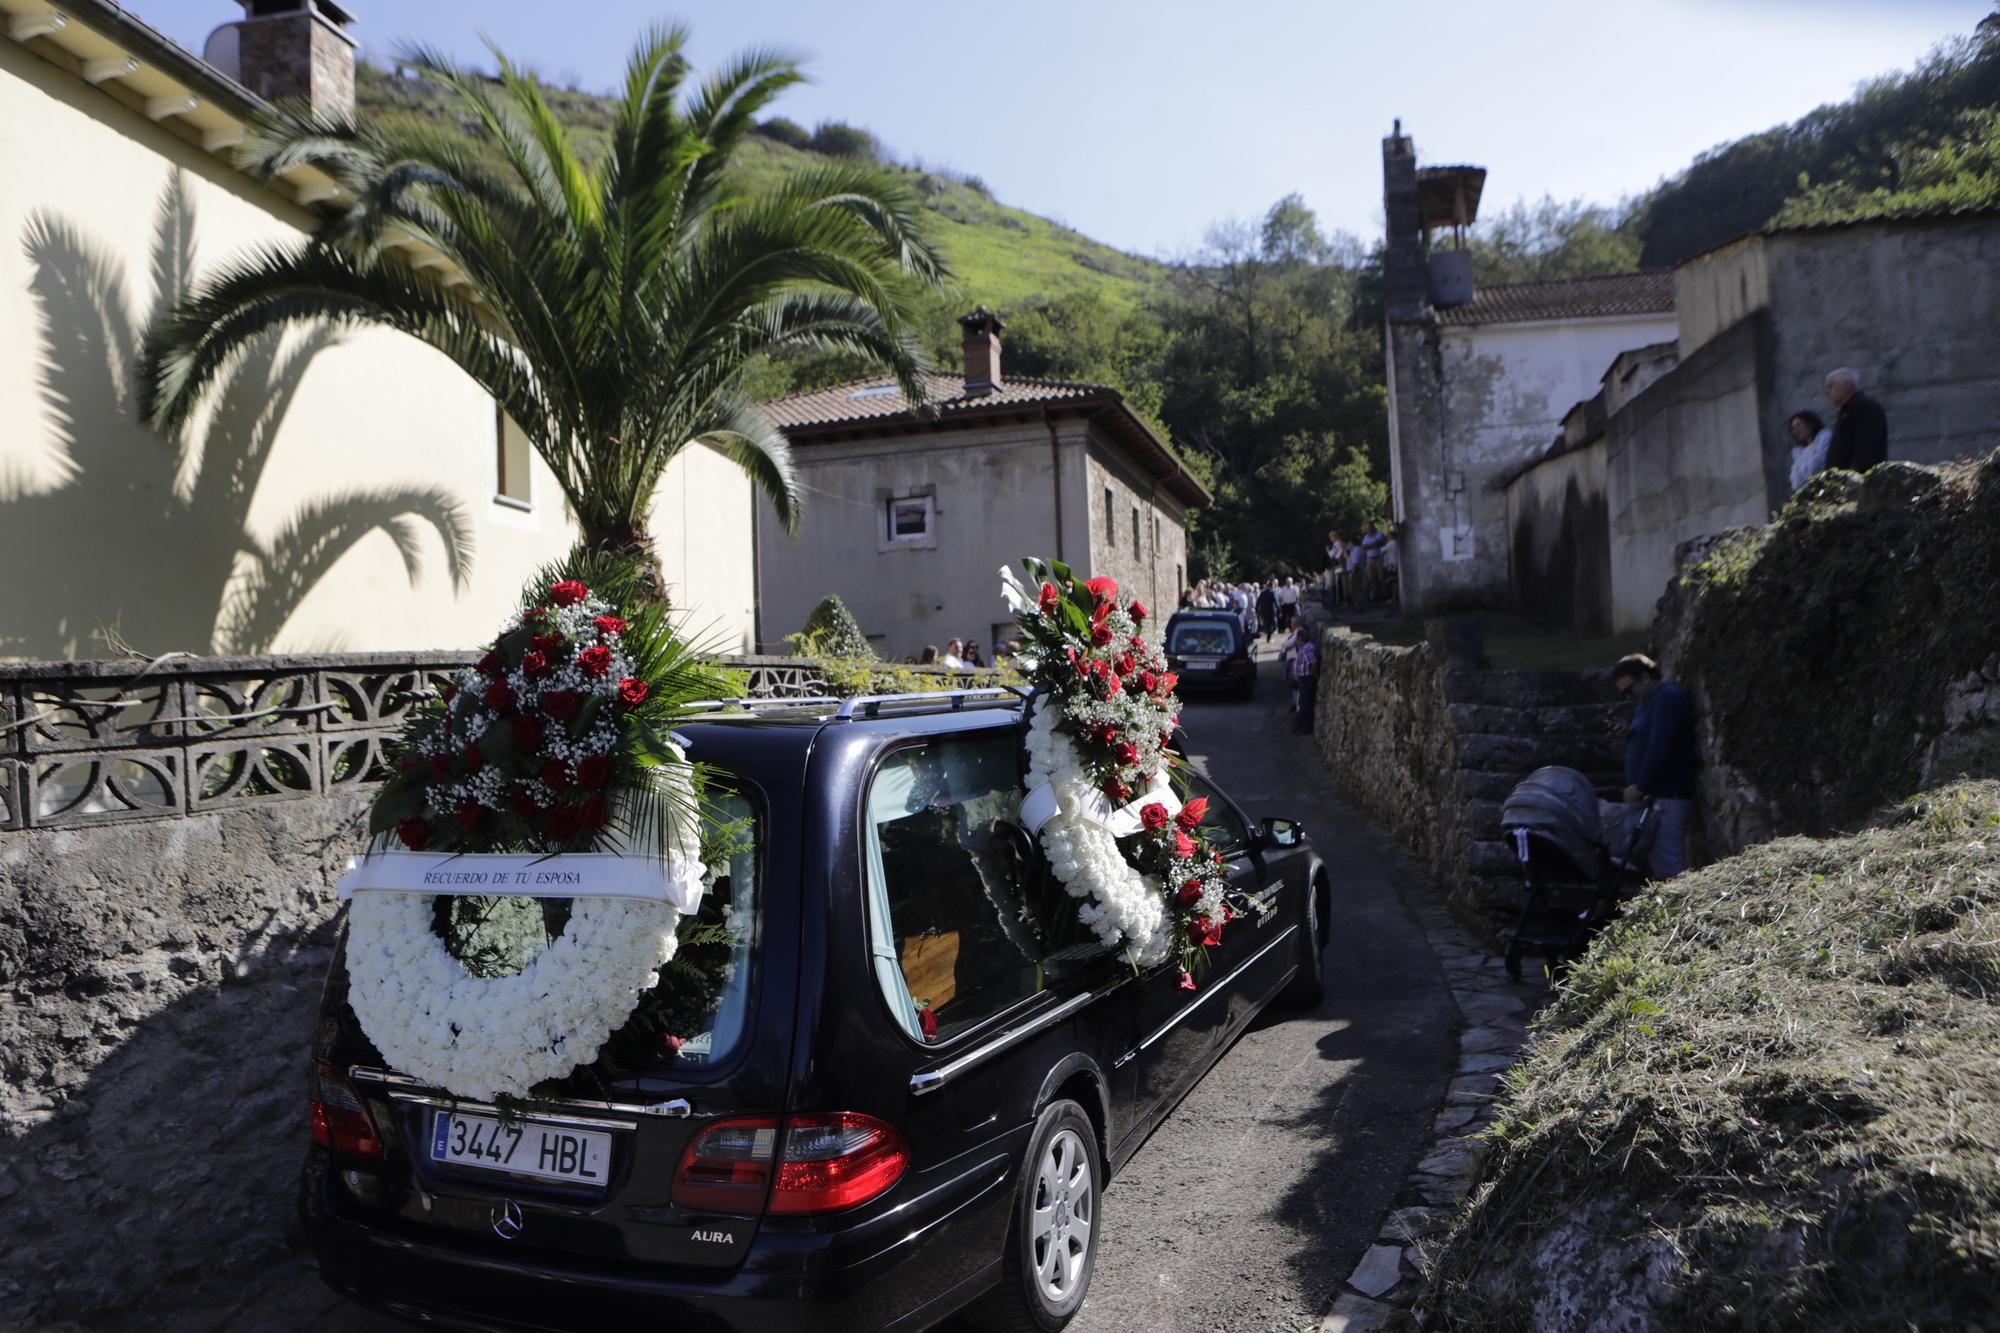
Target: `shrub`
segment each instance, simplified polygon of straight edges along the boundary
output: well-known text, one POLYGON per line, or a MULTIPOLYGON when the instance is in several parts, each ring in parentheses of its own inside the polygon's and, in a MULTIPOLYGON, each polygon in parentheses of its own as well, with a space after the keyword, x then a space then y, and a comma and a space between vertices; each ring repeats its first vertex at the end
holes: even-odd
POLYGON ((796 122, 784 117, 773 117, 757 125, 755 132, 760 135, 799 150, 810 150, 813 145, 813 135, 796 122))
POLYGON ((802 655, 813 657, 874 660, 875 654, 859 624, 837 595, 829 594, 813 609, 800 633, 790 636, 790 641, 802 655))
POLYGON ((813 134, 809 145, 812 151, 828 156, 880 162, 883 157, 881 145, 874 135, 866 130, 840 121, 826 121, 819 124, 813 134))

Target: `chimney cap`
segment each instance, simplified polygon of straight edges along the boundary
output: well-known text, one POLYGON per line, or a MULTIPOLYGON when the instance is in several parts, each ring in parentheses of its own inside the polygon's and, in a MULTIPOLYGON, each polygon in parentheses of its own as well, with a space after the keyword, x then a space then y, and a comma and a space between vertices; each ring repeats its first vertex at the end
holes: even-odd
POLYGON ((983 333, 999 334, 1004 328, 1004 323, 999 317, 982 304, 978 306, 969 314, 959 317, 958 322, 968 336, 983 333))
POLYGON ((343 28, 355 21, 350 6, 343 0, 237 0, 247 19, 282 16, 297 13, 315 14, 337 28, 343 28))

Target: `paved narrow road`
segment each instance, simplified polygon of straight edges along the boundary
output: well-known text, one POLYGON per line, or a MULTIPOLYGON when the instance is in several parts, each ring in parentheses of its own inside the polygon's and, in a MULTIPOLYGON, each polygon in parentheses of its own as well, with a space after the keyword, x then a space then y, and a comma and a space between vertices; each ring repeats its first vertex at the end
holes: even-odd
POLYGON ((1293 736, 1280 664, 1266 655, 1254 701, 1190 704, 1182 717, 1191 752, 1253 820, 1269 813, 1300 820, 1334 876, 1334 905, 1325 999, 1316 1011, 1268 1010, 1177 1108, 1107 1190, 1097 1273, 1074 1333, 1261 1333, 1312 1328, 1367 1247, 1405 1174, 1430 1143, 1432 1120, 1454 1067, 1456 1010, 1441 967, 1402 899, 1430 891, 1417 864, 1341 795, 1308 736, 1293 736))

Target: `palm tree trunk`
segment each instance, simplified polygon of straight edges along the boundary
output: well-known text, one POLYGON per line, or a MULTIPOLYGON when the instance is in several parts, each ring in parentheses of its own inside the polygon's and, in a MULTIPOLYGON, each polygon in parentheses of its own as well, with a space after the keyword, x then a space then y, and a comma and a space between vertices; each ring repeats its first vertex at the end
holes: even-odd
POLYGON ((620 523, 605 529, 583 531, 577 550, 605 555, 633 567, 639 575, 634 607, 670 603, 669 593, 654 543, 649 533, 628 523, 620 523))

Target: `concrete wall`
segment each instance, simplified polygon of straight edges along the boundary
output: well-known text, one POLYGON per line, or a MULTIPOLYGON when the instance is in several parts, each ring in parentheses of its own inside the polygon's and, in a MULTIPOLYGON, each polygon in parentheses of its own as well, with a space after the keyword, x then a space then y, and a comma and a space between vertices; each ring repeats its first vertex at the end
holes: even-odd
MULTIPOLYGON (((490 634, 533 569, 567 551, 574 538, 552 475, 535 460, 529 510, 496 502, 496 418, 491 400, 443 357, 396 333, 369 330, 331 341, 296 337, 248 358, 183 448, 165 442, 137 420, 132 373, 142 331, 170 293, 254 243, 295 239, 312 217, 22 46, 0 41, 0 571, 0 657, 101 656, 105 630, 144 651, 289 652, 464 648, 490 634)), ((716 624, 725 650, 747 648, 751 619, 749 482, 718 458, 698 449, 678 463, 652 515, 669 579, 698 622, 716 624)))
POLYGON ((1546 449, 1572 405, 1595 394, 1606 367, 1622 351, 1669 339, 1675 335, 1674 316, 1670 315, 1472 327, 1391 324, 1392 476, 1399 516, 1406 525, 1401 547, 1406 603, 1422 611, 1497 604, 1508 595, 1508 542, 1506 498, 1489 487, 1497 475, 1546 449))
POLYGON ((1087 470, 1091 526, 1090 573, 1116 578, 1122 595, 1138 597, 1148 608, 1161 612, 1145 628, 1157 632, 1178 603, 1178 595, 1186 585, 1186 509, 1126 460, 1105 446, 1090 449, 1087 470), (1107 525, 1104 493, 1108 486, 1113 494, 1110 521, 1107 525), (1133 514, 1139 515, 1139 539, 1134 547, 1133 514))
POLYGON ((1593 635, 1608 633, 1613 617, 1605 475, 1606 447, 1601 436, 1595 442, 1543 462, 1511 481, 1505 493, 1509 539, 1509 582, 1512 605, 1545 623, 1593 635))
POLYGON ((360 842, 368 791, 192 817, 69 831, 0 834, 0 1292, 10 1327, 40 1328, 79 1318, 108 1329, 152 1326, 175 1307, 214 1313, 234 1307, 301 1244, 293 1214, 297 1172, 308 1139, 305 1099, 310 1030, 333 938, 333 879, 360 842))
POLYGON ((1611 561, 1612 627, 1618 631, 1646 629, 1674 571, 1674 548, 1688 539, 1766 520, 1773 502, 1759 424, 1771 418, 1772 391, 1768 376, 1770 320, 1760 312, 1705 342, 1608 420, 1605 436, 1605 477, 1611 561))

